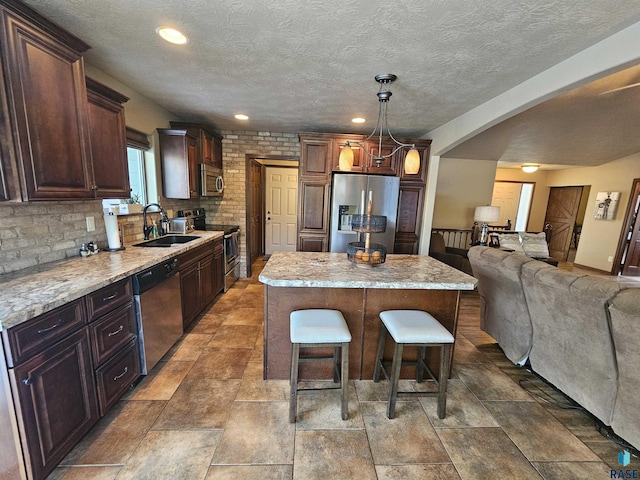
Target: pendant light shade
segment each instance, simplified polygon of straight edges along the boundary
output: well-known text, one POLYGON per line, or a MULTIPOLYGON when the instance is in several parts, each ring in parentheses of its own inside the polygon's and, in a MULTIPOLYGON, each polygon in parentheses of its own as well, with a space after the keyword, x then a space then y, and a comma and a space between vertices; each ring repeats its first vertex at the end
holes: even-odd
POLYGON ((351 171, 353 166, 354 159, 354 155, 353 150, 348 141, 340 151, 339 160, 339 169, 342 171, 351 171))
POLYGON ((405 174, 418 174, 420 167, 420 155, 417 149, 411 148, 407 153, 404 164, 404 168, 405 174))

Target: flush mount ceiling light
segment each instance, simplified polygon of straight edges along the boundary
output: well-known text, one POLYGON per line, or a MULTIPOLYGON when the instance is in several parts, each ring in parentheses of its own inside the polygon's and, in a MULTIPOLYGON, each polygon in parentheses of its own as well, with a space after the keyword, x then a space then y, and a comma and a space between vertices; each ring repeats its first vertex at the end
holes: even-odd
POLYGON ((535 164, 532 164, 528 165, 523 165, 521 168, 523 172, 528 173, 532 173, 538 170, 539 169, 539 165, 535 164))
MULTIPOLYGON (((380 84, 380 88, 377 94, 379 102, 379 112, 377 122, 375 127, 371 134, 361 142, 352 142, 362 148, 363 152, 374 160, 378 168, 384 160, 392 156, 399 150, 405 147, 410 147, 405 159, 405 174, 417 174, 420 167, 420 155, 414 144, 405 144, 395 139, 389 130, 387 119, 387 105, 392 93, 387 86, 397 79, 397 76, 393 74, 380 74, 375 76, 375 80, 380 84), (383 135, 387 136, 398 146, 386 155, 382 155, 383 135), (377 154, 371 152, 362 144, 373 137, 378 131, 378 145, 377 154)), ((339 158, 339 166, 340 170, 351 170, 353 163, 353 152, 349 140, 341 150, 339 158)))
POLYGON ((246 115, 242 114, 238 114, 234 115, 234 118, 238 120, 242 120, 245 121, 249 119, 250 118, 246 115))
POLYGON ((158 27, 155 32, 162 38, 168 42, 179 45, 184 45, 188 43, 188 38, 183 34, 179 31, 170 27, 158 27))

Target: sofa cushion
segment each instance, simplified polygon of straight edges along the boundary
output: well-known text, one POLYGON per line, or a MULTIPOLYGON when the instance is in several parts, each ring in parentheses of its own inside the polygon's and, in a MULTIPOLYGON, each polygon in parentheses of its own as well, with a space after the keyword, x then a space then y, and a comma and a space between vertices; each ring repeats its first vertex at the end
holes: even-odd
POLYGON ((640 339, 636 333, 640 325, 640 289, 634 288, 622 291, 614 297, 609 306, 612 335, 614 340, 618 370, 618 384, 617 395, 613 415, 612 427, 615 433, 631 443, 635 448, 640 448, 640 375, 638 375, 638 365, 640 365, 640 339))
POLYGON ((546 240, 546 236, 544 232, 536 233, 532 233, 520 232, 520 236, 523 250, 526 255, 533 258, 540 258, 545 259, 549 257, 548 245, 546 240))
POLYGON ((607 278, 574 274, 555 268, 535 268, 543 262, 533 261, 522 266, 522 282, 533 328, 533 340, 529 358, 533 370, 558 388, 607 425, 611 423, 617 388, 617 369, 613 344, 608 323, 606 304, 620 289, 619 283, 607 278))
POLYGON ((499 244, 501 248, 509 249, 519 253, 525 253, 521 243, 520 236, 516 232, 512 234, 498 234, 499 244))

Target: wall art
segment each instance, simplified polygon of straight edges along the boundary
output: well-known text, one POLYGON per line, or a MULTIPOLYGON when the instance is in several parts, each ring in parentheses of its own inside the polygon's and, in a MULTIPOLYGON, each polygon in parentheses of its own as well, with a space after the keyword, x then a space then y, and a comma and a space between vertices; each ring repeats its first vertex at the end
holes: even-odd
POLYGON ((597 220, 614 220, 620 196, 620 192, 598 192, 597 194, 593 218, 597 220))

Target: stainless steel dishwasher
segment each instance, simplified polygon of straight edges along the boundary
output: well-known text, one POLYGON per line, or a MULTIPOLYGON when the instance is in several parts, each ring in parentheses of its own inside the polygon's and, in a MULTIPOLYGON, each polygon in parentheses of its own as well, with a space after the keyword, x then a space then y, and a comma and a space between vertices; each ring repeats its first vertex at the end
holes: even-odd
POLYGON ((133 290, 136 309, 136 318, 140 342, 141 372, 145 376, 168 351, 183 334, 183 330, 179 267, 178 260, 174 258, 147 269, 133 276, 133 290))

